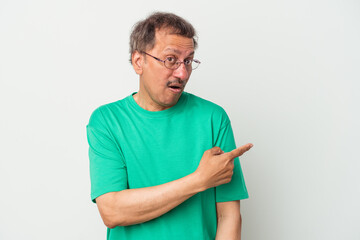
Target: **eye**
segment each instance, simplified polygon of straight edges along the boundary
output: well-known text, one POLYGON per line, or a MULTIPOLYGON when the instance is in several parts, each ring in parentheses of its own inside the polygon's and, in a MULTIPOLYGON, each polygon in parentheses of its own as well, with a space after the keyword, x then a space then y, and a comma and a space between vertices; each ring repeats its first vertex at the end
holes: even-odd
POLYGON ((175 64, 177 60, 175 57, 171 56, 170 56, 166 58, 166 62, 167 61, 171 64, 175 64))
POLYGON ((188 66, 191 65, 191 64, 193 60, 191 59, 185 59, 184 62, 184 64, 188 66))

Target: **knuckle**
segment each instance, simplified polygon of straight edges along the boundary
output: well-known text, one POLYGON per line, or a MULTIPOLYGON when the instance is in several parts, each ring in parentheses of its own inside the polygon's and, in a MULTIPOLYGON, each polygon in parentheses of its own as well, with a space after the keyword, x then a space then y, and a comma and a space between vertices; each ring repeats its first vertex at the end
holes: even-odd
POLYGON ((221 151, 220 147, 213 147, 213 151, 216 152, 217 152, 221 151))
POLYGON ((210 153, 215 155, 216 153, 216 155, 221 153, 221 151, 222 151, 220 147, 214 146, 216 147, 214 147, 210 149, 210 153))

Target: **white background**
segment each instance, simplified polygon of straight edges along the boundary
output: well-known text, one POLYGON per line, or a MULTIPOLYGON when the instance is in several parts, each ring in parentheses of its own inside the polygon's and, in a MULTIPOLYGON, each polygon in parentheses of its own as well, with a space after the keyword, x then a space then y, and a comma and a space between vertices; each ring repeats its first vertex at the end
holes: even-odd
POLYGON ((301 1, 269 0, 216 1, 87 1, 83 0, 61 1, 28 1, 0 0, 0 11, 0 232, 0 240, 25 239, 60 239, 105 239, 106 230, 94 205, 90 200, 87 146, 85 127, 92 111, 100 105, 121 99, 138 90, 138 79, 128 61, 128 40, 132 25, 155 10, 171 11, 190 21, 199 33, 199 48, 195 56, 203 62, 193 73, 186 90, 223 106, 231 118, 238 146, 251 141, 255 146, 241 161, 250 197, 242 203, 243 225, 243 240, 360 240, 360 190, 359 162, 360 126, 359 96, 360 84, 360 2, 356 0, 307 0, 301 1))

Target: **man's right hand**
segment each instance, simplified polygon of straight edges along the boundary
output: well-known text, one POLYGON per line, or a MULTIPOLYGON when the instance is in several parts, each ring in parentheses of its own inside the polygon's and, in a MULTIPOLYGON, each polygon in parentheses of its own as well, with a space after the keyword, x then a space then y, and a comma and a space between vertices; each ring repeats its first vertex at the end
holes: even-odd
POLYGON ((250 143, 244 145, 229 152, 225 153, 218 147, 214 147, 204 152, 204 153, 197 169, 194 174, 198 175, 202 186, 206 189, 230 182, 232 178, 234 166, 234 158, 239 157, 247 151, 254 145, 250 143))

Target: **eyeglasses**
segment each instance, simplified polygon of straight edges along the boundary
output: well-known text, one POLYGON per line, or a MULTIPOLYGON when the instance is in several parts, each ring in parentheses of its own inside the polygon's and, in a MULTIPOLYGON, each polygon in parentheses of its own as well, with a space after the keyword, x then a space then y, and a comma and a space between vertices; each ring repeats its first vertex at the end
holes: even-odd
POLYGON ((193 59, 186 59, 182 62, 180 61, 175 57, 168 57, 164 60, 162 60, 145 52, 142 52, 145 54, 151 57, 160 62, 164 63, 164 65, 166 68, 174 70, 178 68, 182 64, 180 63, 184 63, 184 64, 186 68, 190 68, 193 70, 197 68, 201 62, 199 60, 193 59))

